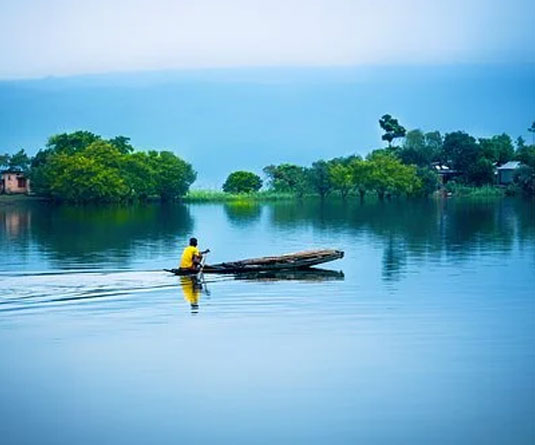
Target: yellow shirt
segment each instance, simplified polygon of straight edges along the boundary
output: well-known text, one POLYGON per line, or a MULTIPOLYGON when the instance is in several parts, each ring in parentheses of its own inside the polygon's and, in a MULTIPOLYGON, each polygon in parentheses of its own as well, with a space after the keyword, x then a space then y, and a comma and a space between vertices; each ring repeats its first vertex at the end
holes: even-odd
POLYGON ((178 267, 188 269, 193 267, 193 256, 195 255, 200 256, 200 252, 197 247, 191 246, 189 246, 184 249, 181 259, 180 266, 178 267))

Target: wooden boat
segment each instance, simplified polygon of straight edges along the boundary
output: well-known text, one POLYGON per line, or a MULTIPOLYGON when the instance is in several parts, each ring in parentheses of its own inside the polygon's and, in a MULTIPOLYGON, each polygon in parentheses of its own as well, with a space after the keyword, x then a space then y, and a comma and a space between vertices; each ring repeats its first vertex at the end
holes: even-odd
MULTIPOLYGON (((232 274, 268 271, 306 269, 316 265, 336 260, 344 257, 344 252, 340 250, 327 249, 321 250, 312 250, 286 254, 278 256, 273 256, 265 257, 213 264, 204 266, 203 271, 205 273, 232 274)), ((176 275, 190 275, 196 273, 191 271, 178 269, 163 269, 176 275)))

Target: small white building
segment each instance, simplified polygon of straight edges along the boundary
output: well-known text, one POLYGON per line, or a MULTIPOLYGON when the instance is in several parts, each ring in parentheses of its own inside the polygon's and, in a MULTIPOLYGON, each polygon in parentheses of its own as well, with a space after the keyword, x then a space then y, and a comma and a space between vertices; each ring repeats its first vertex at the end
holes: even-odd
POLYGON ((1 173, 0 193, 5 194, 26 194, 30 192, 30 181, 25 176, 23 172, 18 171, 6 170, 1 173))
POLYGON ((514 175, 516 170, 522 166, 521 162, 517 161, 510 161, 497 168, 498 176, 497 180, 499 185, 506 185, 512 183, 514 179, 514 175))
POLYGON ((442 184, 446 184, 449 180, 453 179, 459 175, 458 171, 456 170, 451 169, 446 165, 441 164, 437 162, 436 162, 432 164, 433 168, 438 175, 442 184))

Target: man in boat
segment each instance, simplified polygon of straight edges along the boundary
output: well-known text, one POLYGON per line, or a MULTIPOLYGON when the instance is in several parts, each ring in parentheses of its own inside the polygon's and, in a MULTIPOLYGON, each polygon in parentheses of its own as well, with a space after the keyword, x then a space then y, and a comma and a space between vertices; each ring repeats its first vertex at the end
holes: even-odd
POLYGON ((201 267, 201 262, 204 254, 205 254, 211 251, 207 249, 201 252, 197 247, 198 241, 195 237, 191 237, 189 241, 189 245, 183 251, 179 267, 179 270, 186 272, 191 272, 195 273, 199 271, 201 267))

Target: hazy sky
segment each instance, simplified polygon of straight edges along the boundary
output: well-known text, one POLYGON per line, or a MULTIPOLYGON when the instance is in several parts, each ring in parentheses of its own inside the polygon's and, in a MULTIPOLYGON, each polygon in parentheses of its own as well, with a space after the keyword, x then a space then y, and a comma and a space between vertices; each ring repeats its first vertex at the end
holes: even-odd
POLYGON ((116 71, 202 67, 275 65, 326 65, 464 63, 497 62, 535 62, 535 1, 529 0, 209 0, 0 0, 0 78, 30 77, 116 71))

